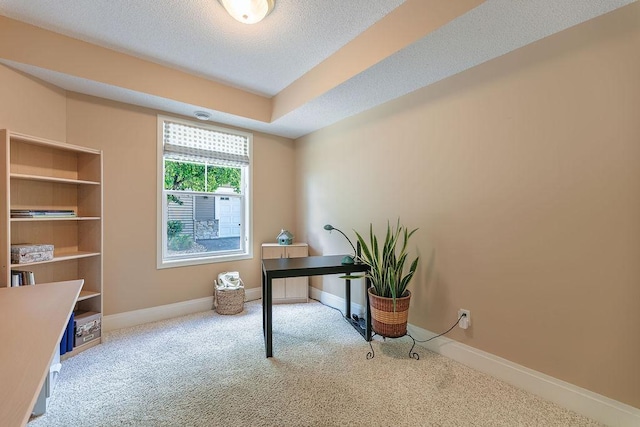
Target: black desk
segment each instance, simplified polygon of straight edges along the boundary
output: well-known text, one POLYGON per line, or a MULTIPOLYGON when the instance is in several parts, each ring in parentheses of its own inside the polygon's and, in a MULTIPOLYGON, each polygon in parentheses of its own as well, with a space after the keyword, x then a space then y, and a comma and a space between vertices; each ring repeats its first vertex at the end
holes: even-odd
MULTIPOLYGON (((263 330, 265 341, 266 357, 272 357, 272 279, 307 276, 354 273, 368 271, 368 266, 364 264, 341 264, 344 255, 335 256, 317 256, 297 258, 262 259, 262 286, 263 330)), ((371 321, 368 298, 365 297, 367 306, 365 329, 361 328, 358 322, 351 318, 351 303, 350 280, 346 278, 345 283, 346 305, 346 317, 367 342, 371 340, 371 321)), ((368 277, 365 290, 370 286, 368 277)))

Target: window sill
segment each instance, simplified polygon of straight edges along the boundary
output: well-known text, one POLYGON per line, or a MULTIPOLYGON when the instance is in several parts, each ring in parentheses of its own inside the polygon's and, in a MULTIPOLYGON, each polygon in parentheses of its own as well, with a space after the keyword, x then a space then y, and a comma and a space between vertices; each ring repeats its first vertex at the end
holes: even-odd
POLYGON ((207 264, 219 263, 237 261, 251 259, 253 258, 253 254, 250 253, 246 254, 234 254, 211 257, 194 258, 188 259, 166 260, 158 260, 157 269, 174 268, 207 264))

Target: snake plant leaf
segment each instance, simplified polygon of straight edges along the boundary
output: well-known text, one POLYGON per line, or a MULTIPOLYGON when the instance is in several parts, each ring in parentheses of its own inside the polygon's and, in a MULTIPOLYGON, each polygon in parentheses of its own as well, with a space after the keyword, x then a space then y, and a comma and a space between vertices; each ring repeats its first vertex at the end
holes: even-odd
POLYGON ((405 267, 409 256, 408 251, 408 243, 410 239, 418 229, 411 230, 401 225, 399 217, 394 227, 388 220, 384 240, 379 240, 373 229, 374 224, 370 223, 368 240, 354 229, 363 254, 358 259, 369 266, 369 270, 366 274, 370 281, 376 295, 393 299, 395 308, 395 300, 403 295, 409 283, 415 274, 419 261, 419 257, 414 258, 409 268, 409 272, 405 272, 405 267))

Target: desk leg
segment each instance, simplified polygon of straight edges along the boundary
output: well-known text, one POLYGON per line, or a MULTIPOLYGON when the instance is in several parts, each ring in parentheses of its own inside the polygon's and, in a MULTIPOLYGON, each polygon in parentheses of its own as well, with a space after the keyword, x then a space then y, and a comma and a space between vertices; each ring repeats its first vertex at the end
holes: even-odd
POLYGON ((272 280, 263 270, 261 283, 262 287, 262 298, 263 330, 263 334, 265 342, 266 357, 272 357, 272 280))
POLYGON ((351 319, 351 312, 350 308, 351 302, 351 280, 349 279, 345 279, 345 298, 346 302, 345 315, 347 319, 351 319))
POLYGON ((266 295, 264 303, 266 308, 265 319, 265 329, 266 327, 265 335, 266 357, 272 357, 272 278, 267 275, 266 282, 266 295))
MULTIPOLYGON (((356 319, 352 319, 351 314, 351 283, 350 279, 345 279, 345 294, 346 306, 345 311, 347 320, 363 337, 367 341, 371 341, 372 336, 371 315, 369 301, 367 292, 365 292, 366 305, 365 322, 364 326, 361 325, 360 318, 356 319)), ((365 285, 367 289, 370 285, 370 280, 367 276, 365 280, 365 285)))
POLYGON ((262 313, 263 321, 262 319, 263 332, 263 336, 266 340, 266 308, 265 304, 266 298, 266 276, 264 271, 263 269, 261 278, 262 302, 262 313))

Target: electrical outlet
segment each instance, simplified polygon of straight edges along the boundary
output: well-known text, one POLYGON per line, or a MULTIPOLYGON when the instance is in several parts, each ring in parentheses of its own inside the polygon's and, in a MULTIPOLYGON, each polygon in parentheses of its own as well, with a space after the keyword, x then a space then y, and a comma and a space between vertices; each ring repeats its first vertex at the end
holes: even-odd
POLYGON ((458 312, 458 317, 460 320, 458 324, 459 327, 463 329, 467 329, 471 324, 471 319, 470 310, 463 309, 459 309, 458 312))

